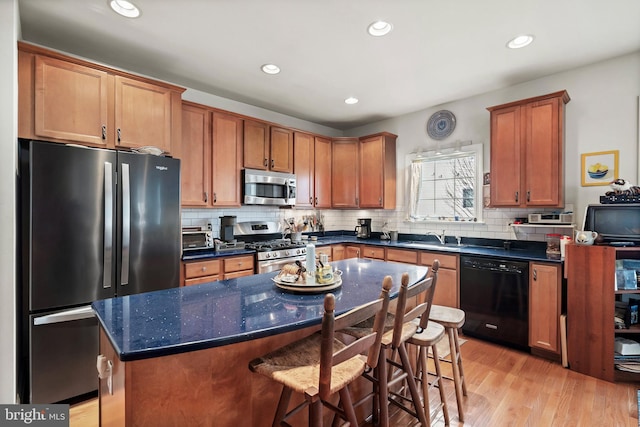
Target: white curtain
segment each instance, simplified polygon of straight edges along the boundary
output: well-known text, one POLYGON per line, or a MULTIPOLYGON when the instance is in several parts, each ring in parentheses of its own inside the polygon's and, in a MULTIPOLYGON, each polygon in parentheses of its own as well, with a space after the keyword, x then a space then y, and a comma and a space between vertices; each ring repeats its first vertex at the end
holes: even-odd
POLYGON ((418 204, 420 191, 422 170, 422 163, 418 161, 413 161, 410 166, 409 173, 409 193, 407 210, 408 216, 407 220, 415 221, 418 216, 418 204))

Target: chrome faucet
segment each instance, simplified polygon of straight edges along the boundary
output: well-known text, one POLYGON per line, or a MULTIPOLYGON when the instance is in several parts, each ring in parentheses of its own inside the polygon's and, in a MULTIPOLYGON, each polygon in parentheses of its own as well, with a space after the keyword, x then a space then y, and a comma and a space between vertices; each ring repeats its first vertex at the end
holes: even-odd
POLYGON ((427 235, 432 235, 436 237, 442 246, 443 244, 444 246, 446 237, 445 234, 445 230, 443 230, 441 235, 435 232, 430 232, 432 231, 427 232, 427 235))

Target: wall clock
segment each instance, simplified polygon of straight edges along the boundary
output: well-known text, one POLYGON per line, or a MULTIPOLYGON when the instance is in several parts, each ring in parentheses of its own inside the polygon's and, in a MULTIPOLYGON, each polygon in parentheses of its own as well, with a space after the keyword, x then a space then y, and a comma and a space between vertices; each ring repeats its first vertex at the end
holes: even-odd
POLYGON ((429 119, 427 125, 427 133, 432 139, 441 140, 449 136, 455 128, 456 124, 456 119, 453 113, 447 110, 441 110, 434 113, 429 119))

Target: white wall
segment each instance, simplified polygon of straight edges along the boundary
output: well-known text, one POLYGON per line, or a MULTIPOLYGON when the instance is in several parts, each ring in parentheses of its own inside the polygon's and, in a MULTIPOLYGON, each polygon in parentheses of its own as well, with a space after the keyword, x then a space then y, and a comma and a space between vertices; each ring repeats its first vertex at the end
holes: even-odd
POLYGON ((15 403, 16 393, 16 354, 15 267, 16 263, 15 246, 16 233, 15 202, 15 184, 17 136, 17 55, 18 11, 17 0, 1 0, 0 6, 0 77, 0 156, 2 167, 0 167, 0 205, 0 344, 0 403, 15 403))
MULTIPOLYGON (((426 132, 426 123, 431 114, 441 109, 451 110, 456 116, 457 125, 452 135, 442 142, 464 141, 469 140, 485 144, 484 170, 489 171, 490 116, 487 107, 567 89, 571 99, 566 108, 565 173, 565 203, 572 204, 577 216, 577 223, 581 228, 584 211, 587 204, 599 202, 599 196, 608 191, 608 187, 582 187, 580 177, 580 157, 582 153, 613 150, 620 150, 619 176, 634 183, 639 174, 638 167, 638 97, 640 93, 640 52, 545 77, 512 87, 449 103, 346 131, 349 136, 359 136, 384 131, 398 134, 397 160, 398 164, 398 211, 392 214, 374 211, 373 229, 376 230, 376 215, 378 224, 385 220, 396 222, 401 232, 421 232, 446 228, 448 234, 455 234, 486 237, 541 240, 544 233, 555 230, 538 229, 534 234, 518 232, 517 236, 507 224, 514 218, 537 210, 505 209, 485 209, 485 225, 428 225, 403 222, 405 155, 419 148, 426 150, 436 148, 436 141, 429 138, 426 132)), ((354 212, 349 215, 354 225, 356 217, 362 217, 362 212, 354 212)))

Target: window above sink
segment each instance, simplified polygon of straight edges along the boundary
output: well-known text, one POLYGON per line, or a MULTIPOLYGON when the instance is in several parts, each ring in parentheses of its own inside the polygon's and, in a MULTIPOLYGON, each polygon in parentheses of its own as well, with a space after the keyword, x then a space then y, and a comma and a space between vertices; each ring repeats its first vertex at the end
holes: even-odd
POLYGON ((408 159, 408 198, 407 220, 414 222, 444 222, 473 223, 482 222, 482 181, 483 149, 482 144, 472 144, 447 153, 435 154, 425 154, 419 153, 410 155, 408 159))

